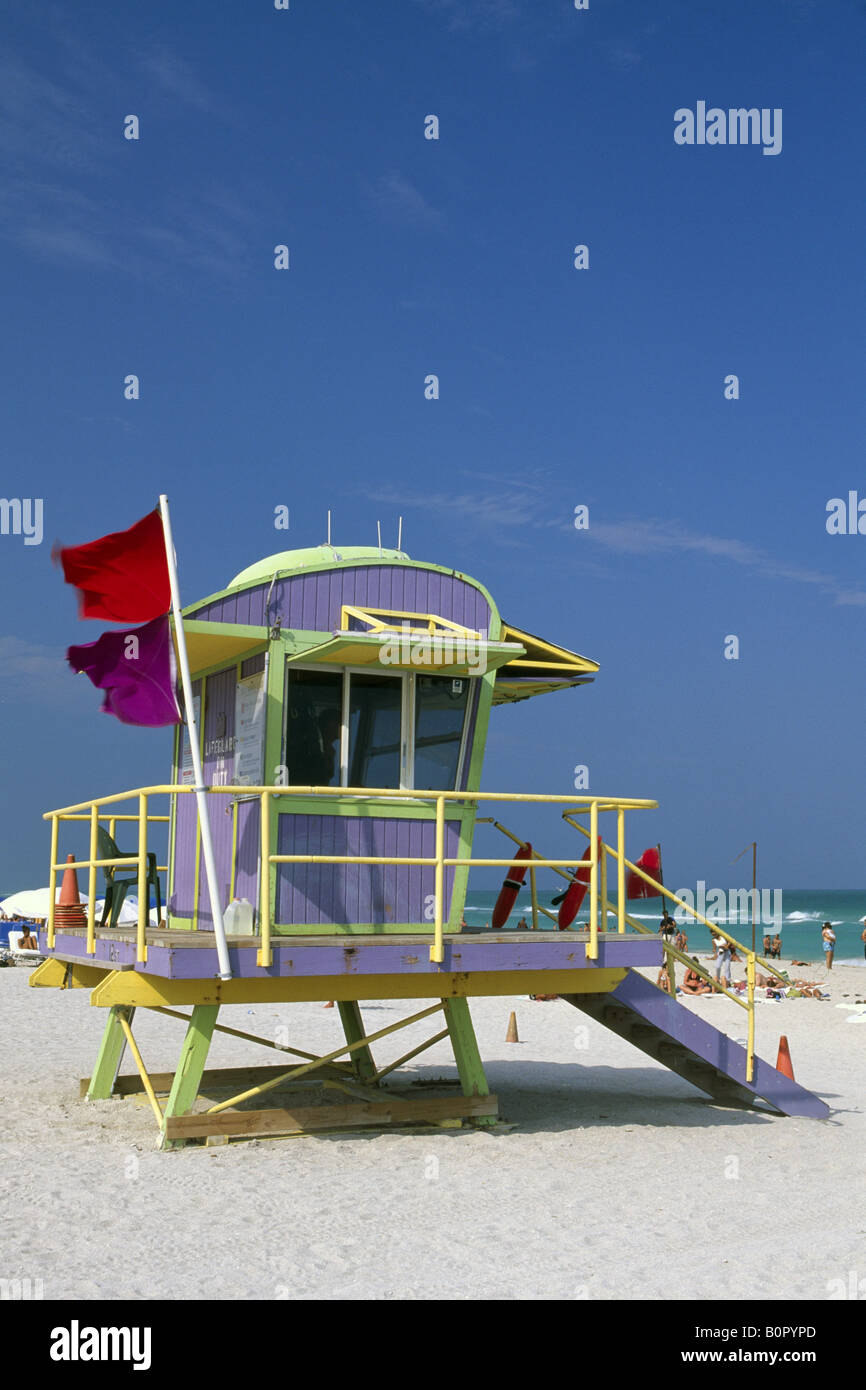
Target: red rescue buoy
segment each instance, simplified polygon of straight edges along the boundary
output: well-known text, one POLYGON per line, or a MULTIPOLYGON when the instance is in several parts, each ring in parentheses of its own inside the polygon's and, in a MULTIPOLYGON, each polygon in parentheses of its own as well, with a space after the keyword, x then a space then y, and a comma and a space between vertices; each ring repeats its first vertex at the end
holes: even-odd
POLYGON ((533 855, 532 846, 528 841, 520 849, 504 881, 492 915, 492 928, 501 928, 509 916, 517 897, 533 855))
MULTIPOLYGON (((559 931, 568 929, 579 911, 590 884, 591 874, 591 865, 587 864, 578 868, 577 872, 564 897, 559 908, 558 923, 559 931)), ((604 852, 601 837, 598 837, 598 857, 599 863, 604 852)))

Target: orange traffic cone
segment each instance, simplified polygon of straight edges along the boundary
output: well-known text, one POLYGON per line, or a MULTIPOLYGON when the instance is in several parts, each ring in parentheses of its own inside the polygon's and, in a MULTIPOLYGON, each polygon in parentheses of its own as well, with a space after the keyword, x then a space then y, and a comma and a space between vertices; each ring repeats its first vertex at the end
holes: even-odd
POLYGON ((791 1080, 795 1080, 794 1073, 787 1037, 783 1034, 780 1038, 776 1069, 791 1080))
POLYGON ((68 853, 63 875, 59 899, 55 905, 54 919, 56 927, 84 927, 87 921, 85 909, 80 900, 74 856, 68 853))
POLYGON ((510 1014, 506 1037, 506 1042, 511 1043, 519 1043, 516 1018, 516 1014, 513 1010, 510 1014))
POLYGON ((73 866, 75 862, 73 854, 68 854, 66 862, 67 866, 64 870, 61 887, 60 896, 58 901, 60 905, 67 906, 81 904, 76 871, 73 866))

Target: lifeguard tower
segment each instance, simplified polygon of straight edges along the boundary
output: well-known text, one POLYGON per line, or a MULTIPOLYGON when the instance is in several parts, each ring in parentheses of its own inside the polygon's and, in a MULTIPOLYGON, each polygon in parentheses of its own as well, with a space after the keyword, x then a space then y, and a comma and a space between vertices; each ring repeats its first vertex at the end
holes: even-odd
POLYGON ((778 1112, 824 1116, 826 1105, 754 1055, 754 954, 747 951, 749 1046, 741 1048, 637 972, 681 956, 628 916, 625 872, 653 881, 626 858, 626 817, 655 807, 648 799, 482 792, 483 750, 493 707, 591 682, 597 662, 506 623, 484 585, 457 570, 411 560, 402 550, 327 546, 278 553, 243 570, 224 589, 184 610, 221 904, 229 910, 231 979, 220 980, 193 791, 193 771, 186 729, 177 728, 170 783, 104 795, 45 815, 52 825, 51 884, 62 869, 60 837, 74 821, 89 823, 88 919, 75 927, 51 917, 40 942, 47 959, 31 979, 36 986, 89 988, 93 1005, 109 1010, 97 1063, 82 1089, 91 1100, 143 1088, 153 1108, 162 1147, 271 1133, 387 1124, 496 1123, 499 1105, 488 1089, 467 1002, 474 995, 558 994, 675 1070, 721 1103, 752 1104, 761 1098, 778 1112), (324 1057, 285 1047, 299 1064, 205 1071, 209 1049, 217 1021, 224 1003, 336 1001, 346 1041, 324 1057), (509 865, 511 856, 472 858, 474 830, 483 819, 520 847, 529 875, 532 929, 468 931, 462 924, 470 868, 509 865), (392 1087, 401 1066, 444 1036, 451 1039, 463 1095, 406 1097, 392 1087), (175 1072, 149 1074, 131 1031, 135 1008, 179 1015, 188 1025, 175 1072), (488 811, 493 804, 543 803, 553 814, 557 835, 568 825, 568 853, 547 859, 488 811), (99 871, 120 866, 137 874, 140 919, 134 928, 96 926, 93 908, 99 871), (589 929, 560 931, 538 883, 543 875, 570 879, 583 868, 588 887, 589 929), (371 1044, 435 1012, 444 1015, 444 1028, 422 1046, 386 1064, 375 1061, 371 1044), (362 1001, 383 998, 432 1001, 402 1021, 369 1035, 364 1029, 362 1001), (261 1109, 260 1096, 320 1080, 341 1102, 261 1109), (166 924, 155 929, 147 921, 148 857, 157 846, 167 878, 166 924), (135 831, 136 847, 107 862, 99 857, 99 831, 124 839, 135 831), (119 1064, 128 1044, 139 1075, 119 1076, 119 1064))

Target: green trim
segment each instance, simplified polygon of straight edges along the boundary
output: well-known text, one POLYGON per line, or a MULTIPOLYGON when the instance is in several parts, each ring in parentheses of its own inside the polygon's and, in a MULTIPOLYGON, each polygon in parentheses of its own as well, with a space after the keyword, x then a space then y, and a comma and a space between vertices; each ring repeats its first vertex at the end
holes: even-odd
MULTIPOLYGON (((367 923, 303 924, 273 924, 272 934, 287 936, 340 935, 363 936, 372 936, 396 934, 409 934, 427 937, 433 943, 433 926, 432 922, 393 923, 391 922, 371 924, 367 923)), ((459 930, 453 933, 450 926, 442 929, 448 934, 459 934, 459 930)))
POLYGON ((277 768, 282 765, 283 753, 283 726, 285 715, 284 705, 285 689, 285 659, 283 645, 281 641, 274 641, 269 644, 268 671, 266 695, 265 732, 265 761, 264 772, 266 785, 275 776, 277 768))
MULTIPOLYGON (((337 1001, 346 1041, 349 1045, 366 1036, 365 1030, 358 1000, 337 1001)), ((375 1077, 376 1067, 370 1048, 366 1046, 358 1049, 351 1056, 352 1069, 358 1081, 370 1081, 375 1077)))
MULTIPOLYGON (((435 820, 435 806, 400 803, 382 798, 344 798, 340 801, 288 795, 280 795, 279 801, 272 801, 278 815, 299 814, 369 818, 435 820)), ((456 809, 452 811, 446 802, 446 821, 461 821, 474 812, 474 802, 471 809, 456 809)), ((455 809, 460 803, 454 803, 455 809)))
MULTIPOLYGON (((291 936, 348 935, 355 936, 372 936, 398 934, 407 934, 425 936, 432 942, 433 936, 432 922, 390 923, 378 924, 361 923, 351 924, 272 924, 272 935, 291 936)), ((168 926, 171 930, 190 931, 196 930, 190 918, 181 918, 171 914, 168 920, 168 926)), ((454 928, 449 921, 443 928, 446 935, 459 935, 459 924, 454 928)))
MULTIPOLYGON (((199 818, 197 814, 196 824, 195 869, 193 891, 193 928, 197 929, 200 894, 201 844, 201 828, 199 818)), ((206 718, 206 690, 207 680, 206 675, 197 678, 201 681, 199 713, 200 717, 199 742, 200 746, 199 750, 203 766, 204 756, 204 734, 206 718)))
MULTIPOLYGON (((471 1017, 468 1001, 465 997, 452 997, 441 1000, 464 1096, 486 1096, 490 1093, 471 1017)), ((498 1121, 496 1116, 476 1117, 475 1124, 494 1125, 498 1121)))
MULTIPOLYGON (((204 619, 199 621, 189 617, 184 623, 184 629, 187 634, 200 635, 222 635, 241 638, 256 639, 259 644, 266 645, 269 640, 269 629, 264 625, 227 623, 217 620, 204 619)), ((247 659, 246 652, 240 659, 247 659)))
MULTIPOLYGON (((195 1005, 192 1010, 164 1114, 165 1119, 186 1114, 191 1110, 197 1096, 219 1010, 219 1005, 195 1005)), ((163 1133, 161 1147, 168 1149, 182 1146, 184 1141, 167 1141, 163 1133)))
POLYGON ((132 1023, 135 1011, 134 1007, 113 1006, 109 1009, 96 1061, 85 1098, 89 1101, 107 1099, 112 1095, 116 1079, 126 1045, 126 1037, 120 1022, 120 1016, 125 1014, 128 1024, 132 1023))
MULTIPOLYGON (((177 831, 177 793, 172 793, 170 797, 169 848, 169 865, 166 888, 166 921, 168 918, 168 903, 173 895, 174 889, 177 831)), ((182 742, 183 724, 178 724, 174 730, 174 742, 172 760, 172 783, 177 785, 179 781, 179 770, 182 742)))

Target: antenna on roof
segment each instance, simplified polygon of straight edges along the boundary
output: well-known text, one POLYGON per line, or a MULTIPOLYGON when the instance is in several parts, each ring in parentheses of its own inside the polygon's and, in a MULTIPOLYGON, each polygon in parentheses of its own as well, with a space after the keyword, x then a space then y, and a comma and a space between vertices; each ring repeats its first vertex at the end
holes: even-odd
POLYGON ((381 525, 380 521, 377 521, 377 529, 378 547, 381 552, 382 547, 381 538, 381 525))
POLYGON ((399 552, 402 547, 402 527, 403 519, 401 515, 398 520, 398 539, 397 548, 399 552))
POLYGON ((331 544, 331 512, 328 508, 327 517, 327 543, 329 547, 331 544))

